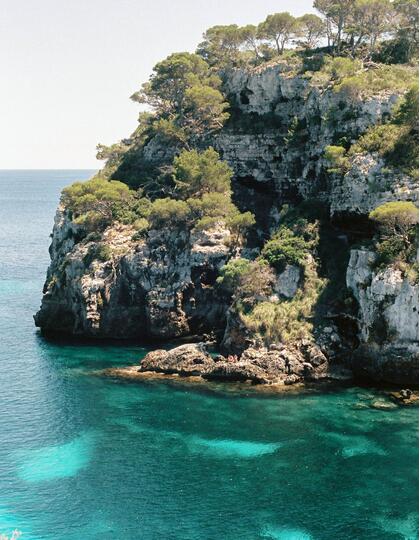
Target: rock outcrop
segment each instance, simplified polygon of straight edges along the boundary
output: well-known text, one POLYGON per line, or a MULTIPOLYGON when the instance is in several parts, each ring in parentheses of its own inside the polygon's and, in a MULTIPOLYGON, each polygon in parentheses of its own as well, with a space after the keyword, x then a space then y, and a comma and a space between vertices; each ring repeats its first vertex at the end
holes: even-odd
MULTIPOLYGON (((329 360, 345 356, 339 324, 323 324, 314 341, 294 343, 279 349, 264 349, 229 308, 230 301, 215 285, 220 269, 233 254, 227 246, 230 233, 222 224, 199 234, 182 228, 150 230, 141 238, 131 226, 115 223, 100 234, 87 235, 71 220, 66 208, 58 208, 50 248, 51 259, 41 307, 34 320, 44 332, 60 332, 78 336, 162 340, 218 332, 223 336, 223 353, 240 355, 236 362, 212 357, 198 347, 150 353, 139 368, 162 373, 197 374, 203 377, 264 383, 311 380, 327 377, 330 371, 329 360)), ((326 145, 334 145, 344 137, 348 146, 370 127, 388 118, 399 96, 398 92, 378 91, 368 98, 347 100, 330 86, 322 88, 283 64, 259 70, 234 70, 224 82, 224 90, 232 105, 231 119, 211 142, 233 169, 233 201, 240 210, 254 213, 257 223, 251 241, 241 256, 257 255, 262 243, 280 222, 280 208, 285 202, 292 205, 315 198, 326 205, 335 224, 352 216, 365 219, 371 210, 386 201, 416 199, 416 186, 406 173, 385 170, 383 161, 374 154, 361 154, 352 158, 350 170, 344 175, 328 174, 324 154, 326 145)), ((416 288, 396 269, 374 271, 371 267, 374 255, 366 251, 352 250, 347 275, 347 284, 357 302, 360 343, 352 359, 355 373, 383 381, 410 384, 416 379, 416 358, 418 311, 416 288)), ((288 264, 276 278, 272 295, 279 301, 291 301, 303 286, 302 268, 288 264)), ((173 156, 174 150, 152 136, 141 150, 141 161, 155 166, 173 156)), ((337 237, 348 241, 347 230, 337 231, 337 237)))
POLYGON ((412 284, 407 277, 403 277, 401 270, 392 268, 374 271, 375 253, 365 250, 352 250, 347 273, 347 284, 357 301, 359 308, 359 329, 360 347, 354 352, 353 365, 354 371, 359 375, 379 381, 400 384, 415 384, 418 379, 418 331, 419 319, 418 284, 412 284))
MULTIPOLYGON (((399 96, 398 92, 380 92, 366 99, 348 100, 339 93, 330 88, 325 89, 312 84, 306 77, 290 73, 288 66, 278 65, 261 71, 235 71, 225 82, 225 91, 238 112, 217 138, 216 145, 235 173, 233 186, 237 204, 254 212, 261 226, 270 226, 277 221, 279 204, 293 203, 313 197, 326 201, 331 208, 332 214, 347 213, 360 214, 370 210, 388 198, 380 196, 380 190, 369 185, 351 187, 351 178, 333 178, 326 174, 326 164, 323 156, 326 145, 335 144, 340 137, 345 136, 349 141, 353 141, 370 126, 388 117, 399 96), (366 190, 371 192, 366 201, 366 190)), ((408 178, 382 177, 376 173, 375 185, 386 184, 386 192, 403 192, 410 183, 408 178)), ((364 170, 357 170, 355 165, 352 175, 363 178, 364 170)))
POLYGON ((212 356, 208 353, 204 344, 193 344, 183 345, 170 350, 156 350, 148 353, 137 369, 129 368, 119 368, 107 370, 107 374, 127 378, 138 379, 140 374, 154 374, 178 375, 184 377, 198 377, 210 381, 245 382, 256 384, 266 384, 287 385, 305 382, 323 381, 343 378, 343 374, 350 375, 342 370, 338 372, 329 368, 328 362, 321 350, 312 343, 302 341, 290 347, 280 346, 269 348, 249 348, 239 356, 212 356))
POLYGON ((225 244, 230 232, 224 229, 194 233, 179 229, 172 230, 150 231, 147 239, 135 239, 135 231, 131 226, 118 225, 107 228, 100 239, 78 241, 78 231, 66 213, 65 209, 60 208, 57 213, 50 251, 52 261, 49 269, 41 308, 34 320, 45 332, 61 332, 69 334, 94 337, 157 339, 166 339, 211 331, 223 327, 227 307, 212 286, 220 268, 228 258, 229 251, 225 244), (107 246, 108 253, 105 261, 97 256, 98 246, 107 246))
POLYGON ((406 174, 393 171, 384 172, 384 160, 371 154, 359 154, 352 159, 351 168, 344 176, 337 176, 332 179, 330 215, 353 214, 364 216, 381 204, 397 200, 418 201, 416 182, 406 174))

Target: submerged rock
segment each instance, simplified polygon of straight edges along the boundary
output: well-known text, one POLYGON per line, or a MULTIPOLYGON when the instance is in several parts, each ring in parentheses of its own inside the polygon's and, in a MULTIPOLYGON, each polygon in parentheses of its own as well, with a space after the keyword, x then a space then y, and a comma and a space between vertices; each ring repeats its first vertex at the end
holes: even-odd
POLYGON ((370 406, 371 408, 381 410, 392 410, 398 407, 397 406, 396 404, 388 400, 380 399, 381 400, 376 400, 371 403, 370 406))

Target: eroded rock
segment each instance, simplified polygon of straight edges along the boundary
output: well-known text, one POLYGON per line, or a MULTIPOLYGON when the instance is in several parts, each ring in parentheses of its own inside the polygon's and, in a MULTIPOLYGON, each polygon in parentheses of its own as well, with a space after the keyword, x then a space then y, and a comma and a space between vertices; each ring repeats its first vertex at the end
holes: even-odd
MULTIPOLYGON (((147 354, 136 371, 142 373, 155 372, 155 373, 188 377, 200 376, 204 379, 232 382, 247 382, 255 384, 291 384, 309 381, 325 380, 332 378, 329 369, 327 360, 319 348, 314 344, 304 341, 297 346, 283 346, 277 350, 264 348, 257 349, 250 347, 239 356, 230 355, 226 357, 219 355, 213 356, 208 353, 204 344, 185 344, 170 350, 156 350, 147 354)), ((131 367, 124 375, 132 373, 136 376, 131 367)), ((117 375, 122 374, 120 369, 113 372, 117 375)))
POLYGON ((347 284, 359 304, 359 315, 358 320, 360 345, 353 355, 353 369, 358 376, 384 382, 399 384, 418 384, 418 325, 419 321, 418 284, 411 284, 399 269, 389 268, 374 271, 375 253, 365 250, 352 250, 347 272, 347 284))

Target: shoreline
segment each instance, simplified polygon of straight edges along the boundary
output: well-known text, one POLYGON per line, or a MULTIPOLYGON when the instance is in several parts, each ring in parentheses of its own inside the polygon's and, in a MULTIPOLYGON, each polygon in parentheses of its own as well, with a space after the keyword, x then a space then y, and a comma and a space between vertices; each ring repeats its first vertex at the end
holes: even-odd
POLYGON ((257 396, 271 396, 327 393, 338 389, 353 388, 369 389, 383 395, 383 401, 371 404, 369 408, 382 410, 393 409, 402 406, 413 406, 419 403, 419 390, 402 388, 395 386, 375 384, 371 381, 355 379, 346 379, 332 378, 319 381, 311 381, 299 382, 289 385, 281 383, 265 384, 246 381, 208 380, 199 375, 182 375, 178 373, 165 373, 154 371, 139 371, 139 365, 122 367, 108 368, 95 372, 96 376, 113 378, 121 381, 130 382, 134 384, 161 382, 176 385, 180 385, 190 389, 203 389, 230 394, 251 394, 257 396))

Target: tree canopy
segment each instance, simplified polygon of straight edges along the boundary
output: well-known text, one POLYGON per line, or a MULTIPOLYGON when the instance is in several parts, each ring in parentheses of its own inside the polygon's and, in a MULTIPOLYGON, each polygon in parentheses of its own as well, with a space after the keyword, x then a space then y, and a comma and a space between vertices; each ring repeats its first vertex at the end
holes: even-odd
POLYGON ((287 12, 282 12, 266 16, 266 20, 258 25, 258 34, 261 39, 271 41, 275 43, 277 52, 278 54, 282 54, 286 44, 292 37, 293 33, 297 31, 298 24, 296 18, 295 18, 287 12))
POLYGON ((374 221, 377 226, 379 231, 383 237, 388 238, 395 236, 399 237, 409 245, 409 239, 408 234, 411 228, 419 222, 419 215, 418 208, 411 202, 395 201, 386 203, 378 207, 369 214, 370 219, 374 221))
POLYGON ((152 125, 156 132, 172 136, 182 145, 187 146, 189 141, 197 138, 204 137, 221 128, 229 115, 226 111, 228 104, 220 90, 221 80, 215 73, 210 70, 206 61, 198 55, 185 52, 172 54, 155 66, 149 81, 143 84, 140 90, 131 96, 134 101, 149 105, 155 113, 157 119, 152 125))
POLYGON ((179 156, 174 159, 174 179, 176 187, 176 191, 183 197, 200 196, 206 193, 219 193, 230 194, 230 184, 232 175, 232 171, 226 162, 221 161, 218 153, 211 147, 202 152, 194 150, 181 152, 179 156))
POLYGON ((96 177, 84 182, 77 182, 63 189, 61 200, 68 210, 72 213, 76 223, 86 226, 88 229, 110 224, 113 219, 115 213, 120 206, 128 204, 132 200, 133 194, 127 185, 121 182, 115 180, 111 181, 101 178, 96 177))
POLYGON ((314 14, 305 14, 297 19, 296 30, 296 36, 299 38, 298 43, 309 49, 314 48, 318 45, 320 41, 326 34, 326 24, 321 18, 314 14))

